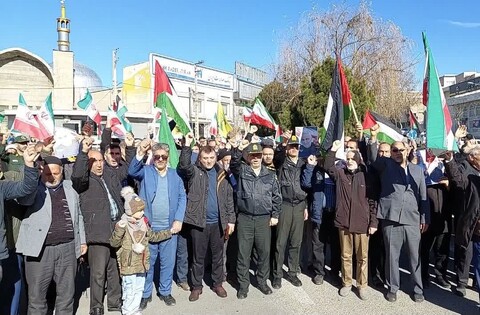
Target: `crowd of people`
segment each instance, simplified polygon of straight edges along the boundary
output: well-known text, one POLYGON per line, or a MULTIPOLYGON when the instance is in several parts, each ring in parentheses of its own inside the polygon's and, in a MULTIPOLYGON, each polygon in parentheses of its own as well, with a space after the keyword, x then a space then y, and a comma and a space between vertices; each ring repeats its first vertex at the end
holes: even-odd
POLYGON ((126 314, 140 314, 152 300, 155 285, 158 298, 170 307, 177 303, 171 291, 174 283, 189 293, 189 302, 197 301, 203 292, 205 272, 211 273, 211 289, 219 298, 227 298, 224 282, 231 282, 237 290, 237 299, 247 299, 250 288, 250 270, 253 266, 257 289, 267 296, 281 289, 283 279, 300 288, 302 283, 298 276, 302 272, 311 275, 314 284, 321 285, 326 281, 339 288, 338 294, 343 297, 356 290, 361 301, 369 298, 369 286, 385 289, 385 299, 395 303, 400 285, 400 263, 406 261, 413 284, 412 300, 424 302, 424 291, 433 279, 440 287, 451 288, 450 280, 456 284, 455 294, 465 296, 472 256, 477 282, 480 274, 480 146, 476 145, 462 125, 456 133, 461 152, 439 152, 437 156, 411 140, 389 143, 377 141, 379 126, 374 126, 365 138, 361 126, 355 138, 346 137, 344 142, 336 140, 328 152, 322 152, 315 143, 310 143, 308 159, 299 158, 300 140, 289 131, 283 133, 281 142, 257 137, 254 125, 243 135, 231 132, 227 139, 195 137, 191 132, 178 141, 175 148, 148 138, 136 139, 130 133, 120 142, 112 138, 112 131, 107 123, 99 148, 95 148, 87 123, 80 138, 77 157, 59 158, 55 156, 53 142, 32 142, 27 135, 19 135, 3 146, 0 193, 0 314, 45 314, 53 306, 57 315, 74 313, 75 280, 79 275, 79 264, 89 264, 90 315, 104 314, 104 298, 108 309, 126 314), (448 261, 453 255, 456 280, 447 277, 448 261), (169 166, 170 157, 175 149, 180 161, 175 169, 169 166), (455 252, 450 252, 451 235, 455 236, 455 252))

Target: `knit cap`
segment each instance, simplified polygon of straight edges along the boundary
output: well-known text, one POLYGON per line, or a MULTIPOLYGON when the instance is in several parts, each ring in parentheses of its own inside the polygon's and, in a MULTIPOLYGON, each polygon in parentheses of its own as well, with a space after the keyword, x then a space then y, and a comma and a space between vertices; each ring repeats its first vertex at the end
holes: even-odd
POLYGON ((145 204, 143 200, 136 194, 135 193, 132 187, 128 186, 125 186, 121 191, 121 195, 124 199, 125 201, 124 205, 125 213, 129 216, 131 216, 136 213, 142 211, 144 211, 145 207, 145 204))

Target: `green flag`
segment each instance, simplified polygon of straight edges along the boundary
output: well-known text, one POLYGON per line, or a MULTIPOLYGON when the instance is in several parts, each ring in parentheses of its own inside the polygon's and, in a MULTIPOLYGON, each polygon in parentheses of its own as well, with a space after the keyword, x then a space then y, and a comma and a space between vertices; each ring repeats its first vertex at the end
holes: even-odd
POLYGON ((176 168, 179 161, 179 157, 178 153, 173 136, 171 132, 169 124, 167 120, 167 116, 166 112, 165 107, 162 107, 161 110, 160 126, 159 133, 159 143, 169 144, 168 145, 170 149, 169 154, 169 166, 172 168, 176 168))

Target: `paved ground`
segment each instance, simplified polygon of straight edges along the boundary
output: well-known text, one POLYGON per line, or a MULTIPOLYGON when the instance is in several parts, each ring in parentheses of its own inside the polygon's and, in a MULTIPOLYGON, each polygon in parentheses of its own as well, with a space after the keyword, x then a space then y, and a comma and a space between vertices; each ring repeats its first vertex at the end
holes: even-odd
MULTIPOLYGON (((467 296, 463 298, 457 296, 450 290, 445 290, 432 283, 429 289, 424 290, 426 301, 422 303, 414 303, 406 292, 410 290, 408 275, 402 275, 402 288, 398 295, 397 302, 391 303, 385 300, 382 292, 369 288, 370 297, 368 301, 361 301, 353 290, 348 297, 340 297, 337 289, 327 282, 319 286, 314 285, 308 276, 301 274, 300 278, 304 285, 298 288, 283 280, 281 290, 275 290, 272 295, 265 296, 254 287, 250 287, 248 298, 244 300, 237 300, 236 295, 236 290, 228 283, 224 286, 230 296, 224 299, 219 298, 206 286, 199 300, 195 302, 188 302, 189 293, 174 286, 172 294, 177 300, 176 306, 168 307, 155 296, 144 312, 143 315, 150 315, 166 313, 171 314, 310 314, 405 314, 411 315, 416 314, 478 314, 478 293, 467 288, 467 296)), ((88 292, 81 297, 77 314, 88 314, 88 292)), ((105 313, 109 314, 121 314, 119 313, 105 313)))

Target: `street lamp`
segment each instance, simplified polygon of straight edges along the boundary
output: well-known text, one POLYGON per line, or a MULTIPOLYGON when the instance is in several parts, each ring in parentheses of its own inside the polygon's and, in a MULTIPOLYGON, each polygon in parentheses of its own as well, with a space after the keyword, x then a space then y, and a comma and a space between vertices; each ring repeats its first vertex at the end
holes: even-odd
POLYGON ((195 137, 199 138, 199 106, 197 92, 197 74, 199 70, 197 70, 197 66, 203 64, 204 62, 205 61, 201 60, 195 63, 194 64, 194 103, 195 123, 195 127, 194 131, 195 133, 195 137))

